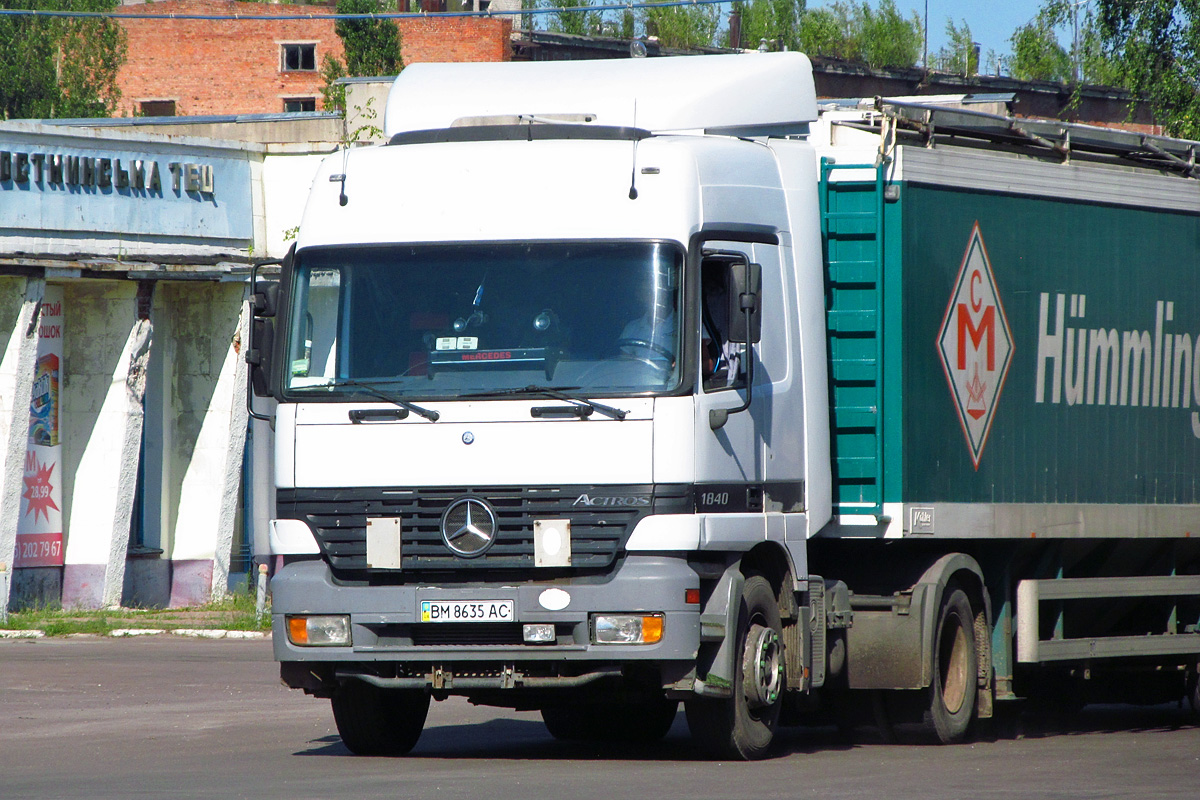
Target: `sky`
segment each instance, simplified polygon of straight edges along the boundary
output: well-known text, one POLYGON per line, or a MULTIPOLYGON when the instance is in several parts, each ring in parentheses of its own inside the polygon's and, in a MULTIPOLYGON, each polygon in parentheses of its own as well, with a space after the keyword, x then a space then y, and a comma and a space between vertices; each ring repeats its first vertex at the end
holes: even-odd
MULTIPOLYGON (((953 18, 956 24, 966 21, 970 28, 974 39, 981 44, 981 53, 985 59, 989 50, 994 50, 999 55, 1008 55, 1011 51, 1009 40, 1013 31, 1035 17, 1041 4, 1041 0, 928 0, 928 19, 929 53, 935 53, 948 42, 945 31, 947 17, 953 18)), ((913 10, 923 19, 925 12, 925 0, 896 0, 896 6, 907 18, 913 10)), ((808 0, 808 8, 827 6, 826 0, 808 0)), ((878 0, 870 0, 872 7, 878 7, 878 0)))

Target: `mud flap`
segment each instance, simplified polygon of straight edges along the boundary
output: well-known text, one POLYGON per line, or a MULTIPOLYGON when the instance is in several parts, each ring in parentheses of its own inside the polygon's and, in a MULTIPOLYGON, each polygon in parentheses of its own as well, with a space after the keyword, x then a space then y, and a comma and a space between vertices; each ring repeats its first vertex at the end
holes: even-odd
POLYGON ((727 568, 718 581, 700 615, 700 647, 694 691, 699 696, 721 698, 730 697, 736 669, 735 660, 737 648, 737 619, 745 579, 736 563, 727 568))

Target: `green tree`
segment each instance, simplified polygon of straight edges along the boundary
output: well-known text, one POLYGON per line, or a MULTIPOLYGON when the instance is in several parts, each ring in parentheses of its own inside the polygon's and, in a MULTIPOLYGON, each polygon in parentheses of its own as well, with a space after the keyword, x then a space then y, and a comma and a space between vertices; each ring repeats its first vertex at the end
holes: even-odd
POLYGON ((979 55, 968 23, 964 19, 959 26, 951 18, 947 18, 945 32, 949 43, 938 51, 937 59, 943 71, 967 75, 977 74, 979 67, 979 55))
MULTIPOLYGON (((345 63, 328 54, 323 57, 319 72, 323 80, 321 91, 325 110, 345 111, 345 88, 335 83, 340 78, 350 76, 388 76, 398 74, 403 68, 400 33, 395 22, 389 19, 340 19, 335 21, 335 31, 342 41, 345 58, 345 63)), ((335 11, 339 14, 369 14, 382 13, 395 10, 395 3, 387 0, 338 0, 335 11)))
POLYGON ((922 23, 914 11, 907 19, 900 13, 893 0, 880 0, 876 9, 864 2, 836 2, 827 7, 808 11, 801 18, 799 30, 799 47, 806 53, 863 62, 876 69, 901 69, 913 67, 920 57, 924 35, 922 23))
POLYGON ((914 66, 921 54, 923 43, 923 27, 915 12, 907 19, 899 12, 893 0, 881 0, 877 9, 873 11, 865 1, 857 7, 856 16, 860 42, 860 58, 871 67, 881 69, 905 68, 914 66))
POLYGON ((657 36, 663 46, 682 48, 713 45, 720 22, 720 11, 718 5, 694 6, 660 6, 656 4, 641 10, 644 29, 648 36, 657 36))
POLYGON ((1068 39, 1068 46, 1064 48, 1070 65, 1069 73, 1071 81, 1077 79, 1085 83, 1119 85, 1122 81, 1110 56, 1105 52, 1104 36, 1093 3, 1080 3, 1073 0, 1043 0, 1039 13, 1032 24, 1041 26, 1052 33, 1065 34, 1068 39))
POLYGON ((857 54, 849 26, 849 19, 838 11, 842 9, 820 8, 807 11, 802 17, 799 30, 800 50, 807 54, 849 59, 857 58, 857 54))
MULTIPOLYGON (((116 76, 124 62, 127 46, 124 28, 110 19, 19 16, 2 16, 0 20, 0 118, 57 118, 110 116, 115 110, 120 97, 116 76)), ((0 8, 69 11, 111 11, 117 6, 116 0, 0 0, 0 8)))
MULTIPOLYGON (((377 76, 396 75, 403 67, 400 36, 396 23, 390 19, 358 20, 339 19, 335 23, 335 31, 344 45, 346 73, 351 76, 377 76)), ((366 14, 381 13, 395 10, 395 4, 386 0, 338 0, 336 10, 338 14, 366 14)))
POLYGON ((1053 26, 1045 15, 1040 15, 1033 20, 1017 29, 1010 38, 1012 57, 1009 63, 1009 70, 1012 77, 1027 81, 1036 80, 1066 83, 1072 78, 1072 58, 1059 43, 1053 26))
POLYGON ((602 24, 603 12, 582 10, 593 5, 592 0, 552 0, 552 7, 558 9, 564 9, 554 14, 550 20, 548 26, 551 31, 576 35, 590 35, 595 34, 602 24))
POLYGON ((734 8, 741 13, 742 48, 757 48, 762 41, 781 43, 791 49, 800 49, 800 21, 806 10, 806 0, 750 0, 734 3, 734 8))
POLYGON ((1097 0, 1096 22, 1096 55, 1112 82, 1148 99, 1156 118, 1171 135, 1200 139, 1200 93, 1197 88, 1200 81, 1200 3, 1196 0, 1097 0))
POLYGON ((345 85, 336 83, 341 78, 346 77, 346 70, 344 64, 336 58, 327 53, 323 57, 319 73, 323 81, 321 89, 323 109, 327 111, 338 111, 345 112, 345 85))

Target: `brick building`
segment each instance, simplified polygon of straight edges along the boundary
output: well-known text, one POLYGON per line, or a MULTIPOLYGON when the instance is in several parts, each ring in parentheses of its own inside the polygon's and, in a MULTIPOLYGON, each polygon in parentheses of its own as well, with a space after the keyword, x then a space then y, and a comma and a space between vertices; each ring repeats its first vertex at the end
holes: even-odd
MULTIPOLYGON (((128 55, 118 80, 122 94, 118 114, 156 116, 236 114, 318 110, 322 109, 320 65, 326 54, 343 59, 342 43, 334 31, 333 4, 305 5, 280 5, 222 0, 166 0, 122 7, 118 13, 130 16, 121 22, 128 33, 128 55), (228 20, 169 18, 173 15, 254 17, 311 15, 301 19, 250 19, 228 20)), ((404 63, 428 61, 498 61, 510 59, 512 21, 505 18, 430 17, 399 19, 404 63)))

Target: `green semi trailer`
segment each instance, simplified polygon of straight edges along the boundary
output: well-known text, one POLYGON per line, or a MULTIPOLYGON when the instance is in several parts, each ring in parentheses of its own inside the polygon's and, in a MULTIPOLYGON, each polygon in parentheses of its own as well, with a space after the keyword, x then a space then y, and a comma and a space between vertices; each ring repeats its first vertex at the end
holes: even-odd
POLYGON ((1040 694, 1077 704, 1095 700, 1163 701, 1187 695, 1199 709, 1200 527, 1200 191, 1193 156, 1200 145, 1096 128, 1004 118, 965 109, 882 101, 869 111, 827 111, 822 128, 821 192, 829 340, 835 521, 810 542, 811 571, 843 580, 850 590, 846 687, 882 690, 896 721, 929 716, 929 704, 896 686, 925 687, 956 658, 936 616, 952 586, 966 593, 976 619, 967 656, 977 661, 978 713, 991 714, 993 701, 1040 694), (947 580, 946 559, 970 559, 970 568, 947 580))

